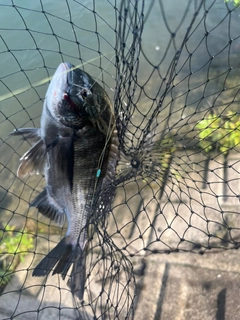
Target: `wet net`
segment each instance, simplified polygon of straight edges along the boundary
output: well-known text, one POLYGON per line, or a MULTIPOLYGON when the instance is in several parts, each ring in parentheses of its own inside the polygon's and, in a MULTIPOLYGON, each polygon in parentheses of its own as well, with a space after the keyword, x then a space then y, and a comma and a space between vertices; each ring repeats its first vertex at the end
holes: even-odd
POLYGON ((240 41, 238 1, 210 0, 187 0, 176 3, 167 0, 105 1, 86 1, 62 0, 57 3, 42 0, 36 1, 0 0, 0 120, 1 124, 0 197, 1 204, 0 231, 0 319, 148 319, 165 319, 162 312, 163 292, 156 289, 156 282, 167 281, 169 265, 164 268, 161 263, 169 253, 173 256, 191 253, 206 256, 214 251, 221 260, 227 250, 238 249, 240 244, 239 195, 239 171, 240 115, 238 111, 239 95, 239 55, 240 41), (112 186, 117 192, 111 206, 95 208, 101 217, 89 227, 93 232, 88 242, 84 299, 80 302, 71 292, 67 285, 68 277, 64 280, 58 275, 43 277, 32 277, 32 271, 39 261, 62 239, 66 232, 66 225, 60 226, 39 213, 36 208, 29 208, 29 204, 44 188, 45 180, 42 174, 20 179, 16 175, 20 157, 32 146, 29 141, 8 134, 15 129, 25 127, 39 127, 44 97, 52 75, 60 63, 67 61, 87 72, 107 91, 113 105, 120 146, 121 157, 117 169, 116 181, 112 186), (150 286, 149 292, 144 289, 146 275, 150 286), (150 298, 152 305, 146 303, 150 298))

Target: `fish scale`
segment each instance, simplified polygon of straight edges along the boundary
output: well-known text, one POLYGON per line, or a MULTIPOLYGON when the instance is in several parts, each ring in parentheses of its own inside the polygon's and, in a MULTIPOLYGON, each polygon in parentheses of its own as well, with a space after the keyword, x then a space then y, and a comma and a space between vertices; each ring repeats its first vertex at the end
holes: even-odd
POLYGON ((73 188, 72 192, 73 198, 73 209, 79 217, 78 224, 75 224, 69 228, 71 228, 70 232, 71 234, 80 235, 79 244, 83 250, 86 239, 86 232, 81 230, 87 225, 87 219, 91 213, 89 210, 91 211, 94 194, 98 191, 98 187, 101 183, 102 178, 97 179, 96 174, 98 167, 98 163, 104 144, 103 142, 102 145, 103 139, 98 139, 100 144, 100 148, 96 146, 96 138, 94 133, 92 144, 90 138, 87 139, 88 143, 86 147, 91 150, 90 155, 86 152, 86 148, 79 144, 76 143, 74 164, 75 170, 75 174, 77 178, 74 177, 73 182, 73 188), (78 159, 82 159, 87 158, 88 162, 78 161, 78 159), (81 203, 81 208, 83 212, 79 211, 79 203, 81 203), (79 184, 79 179, 81 179, 81 187, 79 184))
POLYGON ((41 128, 22 128, 14 131, 11 135, 21 135, 35 145, 22 156, 18 172, 20 178, 43 171, 46 179, 46 188, 34 199, 30 205, 35 207, 44 215, 51 219, 61 223, 67 218, 68 226, 65 237, 43 258, 33 271, 33 276, 46 276, 53 270, 53 274, 61 274, 64 280, 71 266, 72 267, 68 283, 73 293, 82 301, 84 294, 86 270, 86 260, 88 237, 88 227, 92 218, 98 221, 100 215, 104 218, 115 193, 115 181, 116 167, 119 159, 118 138, 111 103, 105 91, 90 75, 68 63, 62 63, 55 72, 47 91, 41 119, 41 128))

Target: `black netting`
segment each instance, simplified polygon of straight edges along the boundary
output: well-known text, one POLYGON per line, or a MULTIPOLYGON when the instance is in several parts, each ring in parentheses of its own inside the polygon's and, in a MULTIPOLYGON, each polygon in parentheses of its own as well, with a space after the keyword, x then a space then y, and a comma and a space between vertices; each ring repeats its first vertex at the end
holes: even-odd
MULTIPOLYGON (((1 204, 0 227, 0 319, 132 319, 135 313, 135 319, 166 319, 160 309, 164 294, 155 291, 156 272, 163 275, 163 287, 167 277, 169 265, 161 272, 161 262, 169 252, 173 256, 183 254, 191 260, 194 252, 206 256, 214 252, 219 258, 232 249, 238 249, 240 244, 239 191, 239 146, 240 140, 239 87, 240 10, 237 1, 211 0, 186 0, 182 1, 150 0, 120 1, 115 0, 87 1, 62 0, 57 2, 41 0, 37 1, 0 0, 0 121, 1 125, 0 198, 1 204), (87 72, 99 83, 109 96, 113 105, 121 155, 117 168, 116 181, 105 190, 97 200, 89 224, 89 238, 86 255, 86 270, 84 296, 82 301, 72 294, 67 284, 69 275, 64 280, 58 275, 43 277, 32 277, 33 269, 66 234, 67 224, 61 227, 28 205, 45 188, 45 177, 40 174, 21 179, 16 176, 19 160, 32 145, 31 141, 8 135, 16 129, 26 127, 39 127, 45 95, 52 76, 59 64, 66 61, 87 72), (156 307, 152 306, 146 313, 144 299, 149 299, 149 292, 144 295, 143 277, 147 272, 152 296, 158 295, 156 307), (111 205, 112 192, 116 189, 115 199, 111 205), (101 202, 104 197, 110 199, 105 205, 101 202)), ((225 319, 221 308, 213 312, 217 319, 225 319)), ((196 266, 195 271, 199 278, 205 279, 196 266)), ((204 280, 203 290, 209 290, 208 283, 204 280)), ((195 320, 204 318, 200 315, 196 312, 195 320)), ((223 299, 224 294, 222 290, 217 299, 223 299)), ((178 319, 190 319, 186 314, 178 319)))

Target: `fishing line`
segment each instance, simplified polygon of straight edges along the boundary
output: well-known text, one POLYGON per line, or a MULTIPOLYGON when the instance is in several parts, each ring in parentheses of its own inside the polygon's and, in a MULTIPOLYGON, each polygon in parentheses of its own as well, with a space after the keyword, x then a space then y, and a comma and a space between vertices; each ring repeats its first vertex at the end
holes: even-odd
MULTIPOLYGON (((98 179, 100 178, 101 173, 101 169, 106 151, 107 144, 108 144, 110 140, 115 127, 114 124, 114 120, 115 118, 113 114, 111 113, 110 119, 109 121, 108 130, 106 135, 105 144, 99 158, 98 163, 98 168, 96 173, 96 177, 93 192, 93 200, 95 196, 98 179), (112 124, 112 129, 110 129, 110 125, 112 124)), ((107 68, 110 63, 114 57, 114 54, 108 62, 106 66, 101 72, 90 88, 91 89, 97 81, 99 78, 107 68)), ((91 208, 92 208, 93 202, 92 200, 91 204, 91 208)), ((82 87, 75 84, 73 85, 75 85, 82 88, 82 87)), ((70 68, 69 72, 71 70, 70 68)), ((114 52, 109 52, 112 53, 114 52)), ((74 69, 77 67, 73 68, 74 69)), ((85 89, 84 87, 83 89, 85 89)))
MULTIPOLYGON (((105 144, 101 154, 99 158, 98 167, 101 168, 103 161, 106 149, 106 147, 108 143, 109 142, 111 137, 114 130, 114 126, 113 124, 111 132, 108 131, 106 137, 105 144)), ((112 116, 111 114, 111 119, 109 120, 112 120, 112 116)), ((109 130, 110 126, 110 124, 108 127, 109 130)))
MULTIPOLYGON (((0 97, 0 102, 10 98, 16 96, 29 90, 32 88, 40 86, 52 80, 53 76, 53 75, 30 85, 16 90, 10 92, 1 96, 0 97)), ((62 72, 62 74, 63 74, 76 69, 96 60, 103 56, 106 56, 113 53, 114 52, 109 52, 105 54, 100 54, 99 56, 85 62, 74 67, 67 71, 62 72)), ((106 70, 104 69, 100 74, 99 76, 106 70)), ((113 56, 108 63, 107 66, 113 58, 113 56)))
MULTIPOLYGON (((100 168, 97 170, 101 170, 100 169, 102 165, 106 149, 106 147, 114 130, 114 124, 113 122, 113 124, 111 132, 108 131, 106 137, 105 144, 101 154, 99 158, 98 167, 100 168)), ((110 63, 114 57, 114 54, 111 59, 109 61, 105 68, 99 75, 91 87, 92 88, 93 86, 97 81, 101 75, 107 68, 110 63)), ((112 121, 113 120, 114 123, 114 119, 115 121, 115 117, 112 119, 112 113, 111 116, 110 123, 112 123, 112 121)), ((98 173, 99 171, 97 171, 97 178, 99 178, 98 173)), ((109 124, 108 129, 109 131, 110 125, 110 124, 109 124)))
MULTIPOLYGON (((90 90, 97 81, 103 73, 107 68, 110 63, 114 57, 115 55, 112 56, 112 57, 108 62, 105 68, 101 71, 99 75, 94 82, 90 88, 90 90)), ((111 52, 108 54, 112 53, 114 52, 111 52)))
MULTIPOLYGON (((114 54, 108 62, 105 68, 101 71, 99 75, 94 81, 92 85, 89 90, 86 91, 90 91, 100 77, 107 68, 110 63, 114 57, 114 54)), ((69 70, 62 72, 62 74, 67 73, 76 69, 79 67, 83 66, 88 63, 92 61, 90 60, 88 61, 84 64, 78 65, 69 69, 69 70)), ((86 90, 86 88, 81 86, 77 84, 74 84, 72 85, 80 88, 86 90)), ((93 61, 100 57, 104 56, 108 54, 112 53, 114 52, 110 52, 104 55, 103 54, 98 57, 93 59, 93 61)))
MULTIPOLYGON (((99 157, 98 164, 97 168, 98 167, 96 175, 95 183, 93 193, 93 198, 94 200, 97 184, 98 180, 101 174, 101 170, 103 162, 104 157, 106 152, 106 148, 108 143, 110 140, 112 136, 112 134, 114 130, 114 122, 112 121, 114 118, 112 114, 111 113, 111 117, 110 122, 108 128, 108 130, 105 141, 105 144, 99 157), (111 123, 112 125, 111 131, 110 129, 109 131, 111 123)), ((93 203, 93 201, 91 204, 92 207, 93 203)))

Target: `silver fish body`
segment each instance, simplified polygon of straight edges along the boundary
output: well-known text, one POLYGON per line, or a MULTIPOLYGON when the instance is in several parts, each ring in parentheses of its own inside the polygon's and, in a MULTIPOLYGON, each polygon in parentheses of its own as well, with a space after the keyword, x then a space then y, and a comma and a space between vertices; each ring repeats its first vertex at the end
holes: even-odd
POLYGON ((46 182, 46 188, 34 200, 30 205, 37 207, 42 214, 58 222, 63 222, 67 216, 68 228, 65 236, 59 243, 37 266, 33 272, 33 276, 45 276, 53 269, 53 274, 59 273, 64 280, 69 269, 73 263, 70 279, 70 288, 74 294, 83 299, 85 280, 85 265, 88 235, 89 218, 94 216, 96 209, 96 198, 101 196, 108 187, 111 191, 111 199, 114 195, 114 185, 116 168, 119 158, 118 140, 114 117, 110 101, 106 93, 100 85, 94 81, 92 77, 80 69, 75 69, 70 63, 62 63, 55 72, 46 94, 41 120, 41 128, 24 128, 13 131, 12 135, 21 135, 25 138, 35 143, 32 148, 23 155, 18 171, 19 177, 44 171, 46 182))

